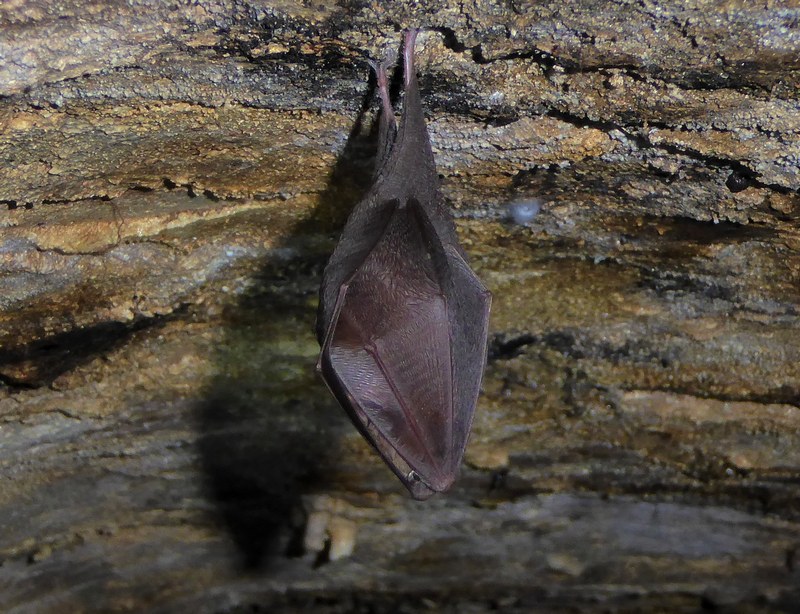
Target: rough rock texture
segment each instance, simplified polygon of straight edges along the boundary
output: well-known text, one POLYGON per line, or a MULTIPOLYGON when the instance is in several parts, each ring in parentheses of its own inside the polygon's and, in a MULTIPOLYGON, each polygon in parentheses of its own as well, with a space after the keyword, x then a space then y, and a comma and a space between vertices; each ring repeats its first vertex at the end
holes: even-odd
POLYGON ((0 565, 0 609, 4 612, 412 612, 694 612, 794 612, 800 599, 800 64, 800 9, 795 2, 735 0, 528 2, 323 2, 16 0, 0 4, 0 565), (365 59, 393 53, 406 26, 426 26, 419 38, 419 75, 443 185, 474 268, 494 293, 489 364, 463 474, 452 493, 415 503, 359 436, 313 372, 318 349, 312 333, 320 271, 369 171, 374 93, 365 59), (526 226, 507 220, 507 202, 543 198, 542 212, 526 226))

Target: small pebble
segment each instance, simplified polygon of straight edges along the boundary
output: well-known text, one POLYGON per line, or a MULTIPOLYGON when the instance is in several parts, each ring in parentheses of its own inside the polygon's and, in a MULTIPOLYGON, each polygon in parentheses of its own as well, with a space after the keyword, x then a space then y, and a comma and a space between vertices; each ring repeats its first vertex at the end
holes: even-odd
POLYGON ((347 519, 339 517, 331 518, 328 530, 330 541, 329 560, 333 562, 350 556, 354 549, 356 541, 357 529, 357 525, 353 522, 347 519))

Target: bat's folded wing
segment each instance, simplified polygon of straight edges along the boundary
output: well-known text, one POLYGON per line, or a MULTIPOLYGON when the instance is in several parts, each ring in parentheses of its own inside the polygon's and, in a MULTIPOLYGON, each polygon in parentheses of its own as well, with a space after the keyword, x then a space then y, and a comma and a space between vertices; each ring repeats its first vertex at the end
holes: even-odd
POLYGON ((464 452, 485 361, 489 295, 462 258, 458 250, 444 244, 422 208, 411 200, 406 206, 397 206, 384 232, 368 256, 340 290, 323 345, 320 365, 325 379, 357 425, 416 498, 424 498, 448 488, 455 479, 464 452))

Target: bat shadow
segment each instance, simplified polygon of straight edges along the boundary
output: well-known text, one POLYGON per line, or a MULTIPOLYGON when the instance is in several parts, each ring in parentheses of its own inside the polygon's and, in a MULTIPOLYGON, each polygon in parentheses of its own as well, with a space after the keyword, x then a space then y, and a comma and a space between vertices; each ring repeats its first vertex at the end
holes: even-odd
POLYGON ((286 556, 302 555, 302 496, 324 487, 327 473, 333 465, 331 431, 346 421, 314 370, 316 357, 309 357, 309 347, 314 346, 315 306, 322 270, 351 209, 368 188, 377 142, 374 131, 363 130, 376 86, 371 82, 354 124, 317 205, 307 218, 297 223, 261 266, 259 272, 233 307, 224 312, 224 337, 213 357, 215 374, 195 412, 199 430, 198 450, 208 498, 221 525, 227 530, 240 556, 242 568, 249 570, 264 568, 286 556))

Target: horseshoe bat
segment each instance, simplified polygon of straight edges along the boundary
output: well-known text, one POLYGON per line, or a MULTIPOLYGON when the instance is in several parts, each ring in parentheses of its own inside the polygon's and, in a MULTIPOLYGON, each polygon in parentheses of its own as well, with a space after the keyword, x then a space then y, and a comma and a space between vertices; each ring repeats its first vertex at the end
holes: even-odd
POLYGON ((316 331, 322 349, 317 367, 326 383, 361 432, 417 500, 448 490, 457 476, 467 442, 486 360, 490 293, 472 271, 459 244, 453 219, 439 189, 439 181, 422 108, 413 58, 417 30, 409 30, 404 34, 404 104, 399 127, 390 101, 385 64, 373 63, 382 108, 378 128, 378 150, 373 183, 363 200, 355 206, 323 274, 316 331))

